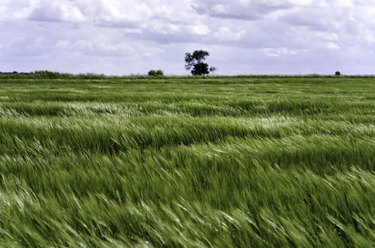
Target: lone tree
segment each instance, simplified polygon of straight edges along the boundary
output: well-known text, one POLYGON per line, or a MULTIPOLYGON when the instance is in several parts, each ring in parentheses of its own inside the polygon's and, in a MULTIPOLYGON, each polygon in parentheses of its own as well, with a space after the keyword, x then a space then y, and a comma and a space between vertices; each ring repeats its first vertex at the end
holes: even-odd
POLYGON ((192 75, 197 75, 199 76, 208 74, 211 72, 215 71, 217 69, 214 67, 209 67, 208 63, 203 62, 209 54, 207 51, 201 50, 197 50, 192 53, 186 53, 185 56, 185 62, 186 62, 185 66, 186 70, 191 70, 192 75))

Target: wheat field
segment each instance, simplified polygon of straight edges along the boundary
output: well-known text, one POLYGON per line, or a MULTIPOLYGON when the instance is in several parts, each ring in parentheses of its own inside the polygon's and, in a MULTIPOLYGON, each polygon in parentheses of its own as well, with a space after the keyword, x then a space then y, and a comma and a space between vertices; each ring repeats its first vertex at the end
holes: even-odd
POLYGON ((132 77, 112 79, 54 79, 0 78, 0 247, 349 247, 374 247, 375 241, 375 78, 325 77, 277 77, 143 78, 132 77))

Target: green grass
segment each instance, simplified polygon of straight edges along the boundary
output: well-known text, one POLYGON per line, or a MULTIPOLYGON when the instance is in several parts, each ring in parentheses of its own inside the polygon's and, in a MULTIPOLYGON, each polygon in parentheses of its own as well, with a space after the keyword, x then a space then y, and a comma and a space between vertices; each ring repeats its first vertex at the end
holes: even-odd
POLYGON ((28 79, 26 75, 19 78, 3 77, 0 83, 0 247, 267 247, 374 247, 375 240, 375 77, 264 77, 166 78, 152 79, 143 77, 88 79, 77 78, 57 79, 28 79))

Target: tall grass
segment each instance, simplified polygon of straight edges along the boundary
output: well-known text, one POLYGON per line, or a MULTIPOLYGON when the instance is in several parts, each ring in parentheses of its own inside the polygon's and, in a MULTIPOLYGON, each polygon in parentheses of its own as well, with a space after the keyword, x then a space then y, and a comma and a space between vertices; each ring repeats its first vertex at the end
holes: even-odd
POLYGON ((106 78, 95 80, 75 78, 54 80, 29 78, 0 79, 0 244, 4 247, 283 247, 372 247, 375 243, 375 208, 373 202, 375 195, 375 84, 373 78, 273 77, 173 78, 152 79, 146 78, 106 78))

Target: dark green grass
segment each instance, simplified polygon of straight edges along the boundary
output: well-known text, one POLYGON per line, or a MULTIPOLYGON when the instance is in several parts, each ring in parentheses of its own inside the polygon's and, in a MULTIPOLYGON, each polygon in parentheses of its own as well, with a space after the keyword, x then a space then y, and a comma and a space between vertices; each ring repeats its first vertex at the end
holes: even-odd
POLYGON ((371 247, 375 245, 375 104, 375 78, 329 77, 245 77, 191 78, 109 78, 29 79, 26 75, 21 78, 2 77, 0 84, 0 246, 5 247, 283 247, 371 247))

